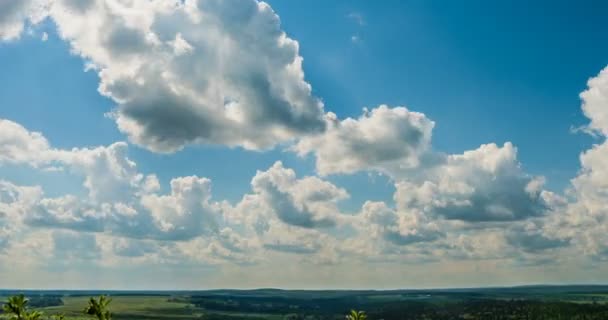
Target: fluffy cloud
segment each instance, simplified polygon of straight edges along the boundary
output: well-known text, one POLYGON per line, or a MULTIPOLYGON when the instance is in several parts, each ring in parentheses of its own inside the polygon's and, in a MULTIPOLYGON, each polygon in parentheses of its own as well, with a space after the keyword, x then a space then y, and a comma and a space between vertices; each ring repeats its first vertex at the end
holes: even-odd
POLYGON ((360 215, 362 220, 362 232, 369 232, 372 237, 384 240, 396 245, 408 245, 420 242, 435 241, 443 235, 438 226, 434 221, 429 221, 425 216, 414 210, 407 210, 410 208, 401 208, 401 210, 396 210, 389 208, 384 202, 368 202, 363 205, 360 215))
POLYGON ((105 146, 67 150, 53 148, 43 135, 8 120, 0 120, 0 166, 25 165, 41 169, 58 168, 83 179, 83 194, 47 197, 39 186, 19 186, 0 179, 0 253, 34 246, 70 260, 106 258, 158 262, 175 261, 211 265, 219 263, 253 264, 283 254, 300 255, 317 263, 334 263, 354 257, 370 261, 421 261, 472 259, 529 259, 546 262, 550 255, 572 246, 599 261, 608 257, 608 159, 608 68, 588 82, 589 88, 581 94, 583 111, 590 121, 587 129, 602 140, 581 155, 581 169, 565 198, 543 190, 544 179, 524 173, 517 159, 517 150, 509 141, 502 146, 491 143, 457 154, 445 154, 432 148, 433 120, 406 108, 381 105, 354 119, 339 120, 334 113, 325 114, 322 102, 312 95, 310 85, 305 81, 297 42, 287 37, 280 27, 279 18, 266 3, 250 0, 151 0, 114 1, 106 0, 6 0, 0 2, 0 40, 16 39, 27 25, 48 16, 56 24, 59 34, 100 78, 99 91, 117 104, 109 114, 131 141, 157 152, 172 152, 192 143, 219 144, 257 150, 292 141, 291 150, 302 156, 314 155, 318 175, 345 174, 371 170, 387 174, 395 184, 394 204, 366 201, 357 215, 341 214, 339 202, 349 197, 347 191, 321 178, 310 176, 301 178, 279 161, 265 171, 258 171, 251 181, 251 191, 235 204, 213 201, 210 180, 196 176, 172 178, 169 193, 162 193, 156 175, 142 173, 128 156, 128 143, 120 142, 105 146), (11 247, 16 232, 33 232, 47 232, 30 244, 11 247))
POLYGON ((530 222, 520 226, 518 226, 506 232, 505 237, 508 243, 513 246, 523 249, 525 252, 537 254, 543 251, 562 248, 570 245, 570 238, 565 238, 563 234, 559 239, 556 235, 550 233, 554 230, 551 225, 540 225, 530 222))
POLYGON ((3 0, 0 4, 0 40, 13 40, 19 37, 23 31, 26 22, 38 23, 45 15, 45 6, 48 2, 45 0, 3 0))
POLYGON ((323 103, 311 94, 311 86, 305 81, 298 42, 291 39, 281 30, 279 18, 267 4, 253 0, 242 1, 198 0, 113 1, 105 0, 48 0, 43 7, 42 0, 10 0, 2 2, 0 9, 0 37, 13 38, 20 34, 25 19, 31 15, 48 16, 56 23, 61 38, 68 42, 74 52, 88 61, 88 67, 97 71, 100 78, 99 92, 117 102, 117 107, 111 114, 121 131, 128 135, 131 141, 158 152, 171 152, 193 143, 239 146, 249 149, 265 149, 307 134, 325 130, 323 103))
POLYGON ((358 119, 337 120, 330 113, 328 129, 324 134, 304 138, 292 148, 301 156, 312 152, 316 158, 316 167, 319 174, 348 173, 364 170, 373 170, 385 173, 396 181, 403 207, 416 208, 434 216, 469 221, 507 221, 542 215, 546 209, 542 197, 543 178, 527 175, 518 164, 516 148, 509 142, 500 147, 495 144, 487 144, 460 154, 448 155, 431 150, 431 137, 434 123, 422 114, 410 111, 402 107, 390 108, 384 105, 366 112, 358 119))
POLYGON ((282 162, 277 162, 265 172, 258 172, 252 180, 253 191, 258 195, 266 208, 273 214, 285 223, 306 228, 329 227, 335 224, 338 209, 335 205, 337 201, 344 199, 349 196, 346 191, 315 177, 306 177, 302 179, 297 179, 294 171, 283 167, 282 162))
POLYGON ((17 186, 5 181, 0 181, 0 217, 10 215, 12 219, 22 221, 30 226, 60 228, 91 232, 107 232, 128 237, 179 240, 189 239, 202 235, 216 233, 218 228, 215 221, 218 217, 216 205, 210 202, 210 180, 193 176, 176 178, 171 181, 171 192, 168 196, 158 194, 160 187, 158 180, 155 175, 145 175, 139 172, 135 163, 127 157, 127 143, 119 142, 106 146, 67 150, 52 148, 41 133, 30 132, 18 124, 7 120, 0 120, 0 129, 3 134, 0 147, 4 152, 0 160, 7 164, 22 164, 41 167, 51 164, 59 166, 69 173, 83 177, 83 186, 88 192, 88 198, 69 195, 52 198, 45 197, 41 188, 17 186))
POLYGON ((218 232, 217 221, 220 217, 217 205, 209 202, 209 179, 193 177, 184 177, 171 180, 171 193, 167 195, 161 195, 156 193, 134 194, 130 202, 98 203, 90 199, 82 200, 70 195, 57 198, 43 198, 28 210, 24 217, 26 223, 31 226, 40 227, 61 228, 89 232, 103 232, 120 236, 143 239, 174 240, 184 241, 201 236, 211 236, 218 232))
POLYGON ((36 205, 41 198, 43 193, 41 188, 37 187, 30 187, 18 186, 5 180, 0 180, 0 218, 14 220, 21 219, 28 211, 28 209, 36 205))
POLYGON ((337 204, 350 196, 345 190, 334 185, 327 181, 311 176, 298 178, 294 170, 284 167, 281 162, 277 162, 266 171, 258 171, 251 181, 252 193, 245 195, 235 206, 227 205, 223 210, 226 219, 233 224, 242 226, 244 236, 253 240, 249 247, 285 253, 302 254, 319 254, 324 260, 333 259, 334 251, 331 243, 335 240, 331 233, 336 228, 350 223, 348 216, 342 214, 337 204))
POLYGON ((28 213, 28 209, 32 207, 40 198, 42 194, 42 190, 37 187, 22 187, 0 179, 0 252, 7 248, 12 237, 19 229, 24 216, 28 213))
POLYGON ((50 148, 48 142, 44 136, 38 132, 30 132, 19 124, 9 120, 4 119, 0 119, 0 165, 5 164, 20 164, 25 163, 36 167, 45 162, 49 162, 49 152, 50 148))
POLYGON ((211 181, 208 179, 192 176, 176 178, 171 181, 171 195, 165 195, 149 194, 142 197, 141 202, 143 208, 150 212, 154 222, 158 229, 165 233, 177 233, 181 236, 190 238, 205 234, 214 234, 218 232, 217 220, 219 217, 218 207, 210 203, 211 193, 211 181))
POLYGON ((585 151, 580 155, 581 169, 578 175, 571 181, 572 187, 569 194, 573 199, 567 206, 558 209, 562 216, 558 226, 561 232, 569 234, 573 238, 573 242, 587 254, 597 259, 603 260, 608 259, 608 210, 606 206, 608 199, 608 143, 606 139, 608 135, 608 68, 605 68, 595 77, 588 81, 588 89, 581 94, 582 108, 585 114, 590 120, 589 129, 600 139, 600 143, 585 151))
POLYGON ((338 120, 332 112, 327 115, 328 128, 324 134, 303 138, 292 149, 302 156, 311 153, 315 154, 317 171, 322 175, 338 173, 351 173, 362 170, 374 169, 391 172, 404 169, 415 168, 420 165, 420 159, 430 147, 431 135, 434 123, 421 113, 410 111, 404 107, 391 108, 386 105, 382 105, 369 111, 365 110, 362 116, 357 119, 348 118, 344 120, 338 120))
POLYGON ((522 171, 516 159, 516 150, 511 143, 506 143, 501 147, 494 144, 483 145, 477 149, 460 154, 447 156, 444 162, 427 169, 425 173, 419 181, 402 181, 397 184, 397 199, 405 207, 417 207, 432 215, 453 219, 475 222, 490 221, 503 221, 518 220, 543 215, 546 210, 542 189, 543 178, 530 176, 522 171))
POLYGON ((583 112, 591 121, 588 128, 599 133, 604 137, 608 136, 608 67, 600 72, 596 77, 591 78, 588 82, 588 89, 582 92, 580 96, 583 102, 582 107, 583 112))

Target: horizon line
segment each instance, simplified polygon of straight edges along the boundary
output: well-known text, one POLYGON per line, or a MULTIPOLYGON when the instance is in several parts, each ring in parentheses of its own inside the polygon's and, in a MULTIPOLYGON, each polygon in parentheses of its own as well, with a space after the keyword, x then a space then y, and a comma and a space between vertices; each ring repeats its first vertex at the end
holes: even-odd
POLYGON ((455 287, 438 287, 416 288, 305 288, 289 288, 267 287, 243 288, 218 288, 196 289, 87 289, 83 288, 77 289, 63 289, 57 288, 53 289, 27 288, 18 289, 14 288, 0 288, 0 292, 10 292, 14 291, 31 292, 48 292, 52 291, 69 292, 164 292, 198 292, 221 291, 261 291, 265 290, 284 291, 342 291, 346 292, 367 291, 376 291, 380 292, 395 291, 415 291, 470 290, 497 289, 507 289, 551 287, 579 287, 583 286, 590 287, 608 287, 608 283, 598 284, 589 284, 581 283, 563 284, 539 283, 537 284, 503 285, 491 286, 455 287))

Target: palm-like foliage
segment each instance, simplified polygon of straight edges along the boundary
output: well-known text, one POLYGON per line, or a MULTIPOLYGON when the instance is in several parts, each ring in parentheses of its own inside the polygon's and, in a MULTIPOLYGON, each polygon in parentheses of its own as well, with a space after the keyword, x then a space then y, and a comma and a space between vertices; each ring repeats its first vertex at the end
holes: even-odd
POLYGON ((42 319, 43 313, 38 311, 34 311, 26 313, 26 317, 23 319, 28 320, 38 320, 42 319))
POLYGON ((362 311, 351 310, 350 315, 349 313, 346 317, 346 320, 366 320, 367 318, 366 312, 362 311))
POLYGON ((28 301, 22 293, 21 295, 10 297, 6 303, 4 304, 3 309, 5 313, 10 314, 10 319, 20 320, 24 319, 27 314, 26 308, 28 301))
POLYGON ((112 300, 102 295, 98 299, 90 298, 88 305, 84 310, 84 313, 93 316, 99 320, 111 320, 111 314, 109 310, 108 311, 108 306, 111 301, 112 300))
POLYGON ((37 320, 41 319, 43 314, 39 311, 35 311, 29 312, 27 308, 28 301, 23 294, 11 297, 10 297, 3 307, 5 313, 9 314, 9 320, 37 320))

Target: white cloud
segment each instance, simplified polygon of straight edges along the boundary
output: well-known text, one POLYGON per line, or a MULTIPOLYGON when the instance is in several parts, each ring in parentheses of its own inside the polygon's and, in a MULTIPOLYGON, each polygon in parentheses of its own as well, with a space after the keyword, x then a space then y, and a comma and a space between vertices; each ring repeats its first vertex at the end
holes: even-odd
POLYGON ((420 179, 409 181, 405 180, 397 184, 398 201, 403 202, 403 206, 420 208, 429 214, 446 218, 475 222, 488 221, 503 221, 518 220, 543 215, 546 210, 542 189, 542 178, 530 176, 522 170, 516 158, 518 153, 511 143, 506 143, 501 147, 494 144, 482 145, 478 149, 465 152, 461 154, 447 156, 444 162, 426 169, 425 173, 420 179))
POLYGON ((317 171, 322 175, 338 173, 351 173, 362 170, 376 169, 382 171, 388 171, 401 170, 419 167, 422 155, 430 148, 431 135, 434 123, 421 113, 413 112, 403 107, 390 108, 384 104, 369 111, 365 110, 362 116, 357 119, 348 118, 344 120, 338 120, 334 114, 329 113, 327 117, 328 127, 326 133, 301 139, 292 149, 302 156, 312 153, 316 156, 316 163, 317 171))
POLYGON ((105 232, 135 238, 145 238, 182 240, 217 232, 216 219, 218 214, 216 204, 210 203, 210 181, 204 178, 192 177, 184 177, 176 178, 171 181, 171 195, 159 195, 160 185, 155 175, 145 175, 139 172, 135 163, 127 157, 127 143, 119 142, 106 146, 68 150, 52 148, 41 133, 30 132, 18 124, 7 120, 0 120, 0 130, 3 134, 0 143, 0 149, 5 151, 0 159, 5 164, 25 164, 34 167, 42 167, 51 164, 64 168, 70 173, 83 177, 83 185, 88 192, 88 197, 82 198, 70 194, 52 198, 45 197, 41 188, 17 186, 5 181, 0 182, 0 216, 10 216, 31 226, 60 228, 91 232, 105 232))
POLYGON ((50 149, 49 144, 45 137, 38 132, 30 132, 21 125, 9 120, 0 119, 0 165, 5 164, 14 164, 25 163, 36 167, 42 163, 49 161, 49 154, 50 149))
POLYGON ((584 113, 591 121, 587 128, 599 133, 605 137, 608 136, 608 66, 595 77, 591 78, 588 82, 588 89, 582 92, 580 96, 583 102, 582 105, 582 109, 584 113))
POLYGON ((41 21, 45 15, 46 5, 48 1, 44 0, 2 0, 0 3, 0 40, 14 40, 20 37, 24 29, 25 25, 28 21, 32 23, 37 23, 41 21))
POLYGON ((389 208, 384 202, 368 202, 363 205, 360 215, 362 220, 361 232, 368 232, 374 238, 384 240, 396 245, 402 246, 422 242, 434 241, 442 237, 443 233, 436 222, 428 219, 424 215, 409 208, 403 208, 396 210, 389 208))
POLYGON ((555 210, 561 214, 561 218, 557 221, 556 226, 557 230, 572 237, 572 241, 586 254, 600 260, 608 259, 608 209, 606 205, 608 201, 608 143, 606 139, 608 135, 608 68, 605 68, 595 77, 588 81, 588 89, 581 94, 583 111, 590 120, 588 127, 592 133, 601 139, 600 143, 585 151, 580 155, 581 169, 579 173, 571 182, 572 187, 568 195, 573 197, 567 206, 562 206, 555 210))
POLYGON ((520 227, 513 228, 507 232, 505 236, 508 243, 529 253, 537 254, 543 251, 562 248, 570 245, 570 238, 564 238, 563 234, 561 239, 554 236, 555 235, 547 234, 552 230, 545 230, 545 228, 549 229, 547 225, 542 226, 532 223, 528 223, 520 227))
POLYGON ((216 234, 218 231, 217 221, 220 213, 217 206, 209 202, 211 195, 211 181, 208 179, 192 176, 188 177, 182 177, 171 180, 171 195, 158 195, 154 194, 144 195, 141 200, 142 207, 150 212, 152 218, 158 229, 165 233, 174 233, 178 234, 182 237, 192 238, 201 235, 216 234))
MULTIPOLYGON (((217 144, 255 149, 265 149, 307 134, 324 131, 323 103, 312 95, 311 86, 305 81, 298 42, 290 38, 282 31, 279 18, 266 3, 253 0, 241 1, 195 0, 146 0, 124 1, 96 0, 45 0, 46 6, 41 6, 42 0, 8 0, 2 2, 0 18, 0 37, 7 39, 17 37, 22 31, 24 20, 33 15, 43 17, 47 15, 57 24, 59 36, 70 44, 72 51, 88 61, 88 65, 98 72, 100 79, 99 92, 117 102, 117 107, 111 114, 121 131, 128 135, 130 141, 159 152, 173 152, 191 143, 217 144)), ((40 20, 31 18, 34 23, 40 20)))
POLYGON ((302 156, 314 155, 318 175, 349 174, 361 171, 377 171, 388 175, 396 185, 394 204, 366 201, 357 216, 340 213, 339 202, 349 197, 348 191, 316 176, 299 177, 279 161, 265 171, 258 171, 251 181, 252 190, 234 205, 212 200, 210 179, 194 176, 172 178, 169 193, 163 193, 156 175, 142 173, 128 155, 128 145, 122 141, 106 146, 66 150, 53 148, 43 135, 8 120, 0 120, 0 166, 26 165, 43 170, 59 170, 82 178, 85 197, 67 194, 48 198, 39 186, 20 186, 0 179, 0 250, 6 257, 20 250, 78 260, 109 258, 115 264, 130 260, 214 265, 228 261, 241 265, 297 254, 321 265, 354 260, 394 261, 515 260, 545 261, 570 248, 599 260, 608 258, 608 159, 608 68, 588 82, 589 88, 581 94, 583 112, 591 120, 587 128, 602 140, 581 155, 581 169, 565 198, 544 190, 544 179, 525 173, 517 159, 517 150, 509 141, 502 146, 491 143, 455 155, 433 150, 431 140, 434 122, 421 113, 398 107, 381 106, 365 112, 358 118, 339 120, 334 113, 324 114, 322 102, 312 95, 310 85, 305 81, 297 42, 284 35, 277 16, 266 3, 254 1, 79 0, 25 1, 7 0, 0 2, 0 39, 16 40, 27 23, 38 23, 47 13, 57 26, 59 36, 69 42, 74 53, 82 56, 101 77, 99 91, 117 104, 111 115, 130 140, 158 152, 172 152, 192 143, 215 144, 261 149, 295 140, 292 150, 302 156), (19 231, 23 240, 27 245, 12 240, 19 231))
POLYGON ((348 197, 346 191, 337 187, 330 183, 314 177, 306 177, 302 179, 297 179, 294 171, 283 167, 282 162, 277 162, 265 172, 258 171, 251 183, 254 192, 259 198, 264 208, 284 223, 305 228, 315 228, 330 227, 336 224, 339 212, 336 203, 348 197))

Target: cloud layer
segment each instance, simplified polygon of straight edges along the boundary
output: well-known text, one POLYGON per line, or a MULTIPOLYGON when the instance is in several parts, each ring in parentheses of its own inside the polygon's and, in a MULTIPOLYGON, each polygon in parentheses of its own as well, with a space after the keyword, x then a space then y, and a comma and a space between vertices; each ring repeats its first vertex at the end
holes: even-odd
POLYGON ((591 79, 581 96, 583 113, 591 120, 585 131, 597 137, 599 142, 580 156, 581 170, 564 193, 545 191, 544 178, 526 173, 517 159, 517 148, 510 142, 484 144, 475 149, 451 155, 435 148, 431 140, 435 123, 424 114, 401 106, 380 105, 366 110, 357 118, 342 119, 327 111, 304 78, 298 43, 282 31, 279 18, 266 3, 256 1, 74 0, 6 0, 0 3, 0 40, 17 41, 25 29, 47 18, 57 26, 59 36, 100 76, 99 92, 117 105, 108 113, 128 140, 100 146, 65 149, 55 147, 45 136, 8 119, 0 119, 0 167, 29 169, 33 176, 50 172, 82 181, 79 191, 55 195, 39 185, 22 185, 0 177, 0 266, 9 260, 37 270, 45 270, 44 263, 56 260, 70 261, 60 266, 88 264, 109 268, 149 265, 210 268, 221 266, 218 277, 256 269, 262 282, 269 268, 286 277, 313 270, 330 280, 344 265, 362 271, 353 277, 374 277, 369 266, 431 266, 448 275, 474 267, 529 267, 547 265, 589 267, 608 258, 608 68, 591 79), (191 144, 210 144, 261 150, 281 145, 288 152, 314 159, 315 173, 303 176, 279 161, 252 176, 249 190, 236 201, 227 201, 213 194, 213 180, 198 176, 173 177, 162 183, 154 172, 143 172, 129 156, 130 142, 156 152, 171 153, 191 144), (352 196, 333 178, 363 172, 384 174, 395 189, 391 202, 358 199, 362 207, 348 211, 342 204, 352 196))

